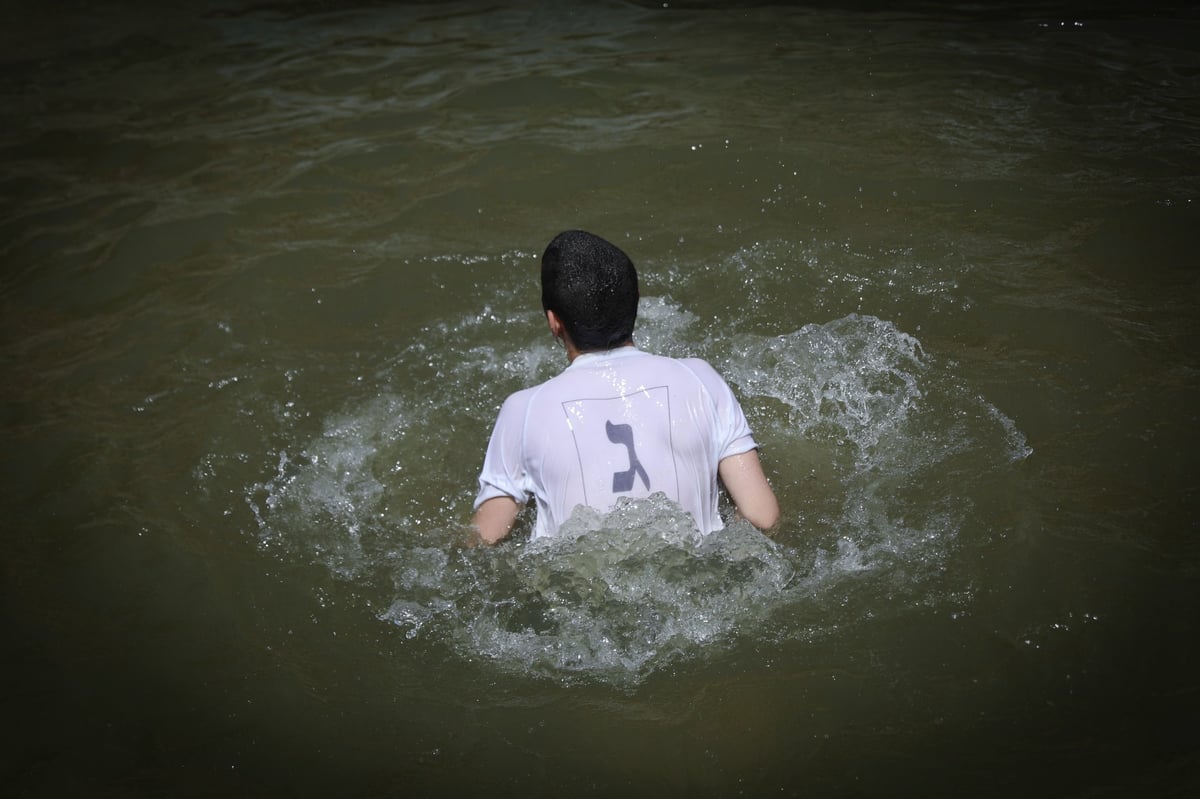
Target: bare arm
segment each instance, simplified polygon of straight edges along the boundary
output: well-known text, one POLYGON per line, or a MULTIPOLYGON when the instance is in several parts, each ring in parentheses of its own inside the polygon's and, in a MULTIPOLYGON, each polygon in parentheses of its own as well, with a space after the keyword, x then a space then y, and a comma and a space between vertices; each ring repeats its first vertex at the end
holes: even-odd
POLYGON ((743 453, 721 459, 718 468, 719 475, 735 505, 739 514, 760 530, 770 531, 778 524, 780 517, 778 502, 763 472, 757 450, 753 449, 743 453))
POLYGON ((489 545, 494 545, 509 535, 518 514, 520 507, 515 500, 507 496, 496 496, 484 501, 475 512, 473 523, 482 541, 489 545))

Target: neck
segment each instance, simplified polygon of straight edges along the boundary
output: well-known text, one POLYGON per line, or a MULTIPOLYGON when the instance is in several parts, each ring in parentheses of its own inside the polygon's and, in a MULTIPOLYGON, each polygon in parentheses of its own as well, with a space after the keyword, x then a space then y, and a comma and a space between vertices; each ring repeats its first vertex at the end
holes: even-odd
POLYGON ((582 351, 575 347, 569 337, 564 336, 564 341, 567 352, 568 362, 573 363, 576 358, 584 354, 588 354, 612 351, 612 350, 635 346, 634 342, 631 340, 610 349, 602 349, 582 351))

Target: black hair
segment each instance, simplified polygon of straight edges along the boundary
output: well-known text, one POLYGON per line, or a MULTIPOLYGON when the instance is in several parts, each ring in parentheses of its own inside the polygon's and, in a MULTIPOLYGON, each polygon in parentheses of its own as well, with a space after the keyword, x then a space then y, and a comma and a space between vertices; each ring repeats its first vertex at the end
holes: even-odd
POLYGON ((544 310, 553 310, 563 323, 572 342, 582 352, 608 350, 631 343, 639 297, 636 270, 631 260, 620 248, 593 234, 579 230, 568 230, 558 235, 549 243, 542 257, 542 302, 544 310))

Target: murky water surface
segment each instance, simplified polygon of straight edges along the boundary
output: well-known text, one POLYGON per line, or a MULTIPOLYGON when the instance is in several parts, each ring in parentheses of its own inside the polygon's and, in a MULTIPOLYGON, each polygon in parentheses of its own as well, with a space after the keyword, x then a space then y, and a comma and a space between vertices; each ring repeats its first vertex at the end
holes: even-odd
POLYGON ((1200 784, 1196 721, 1197 472, 1200 18, 1186 4, 1149 10, 1043 4, 1017 6, 626 3, 228 4, 169 10, 134 3, 18 12, 5 33, 1 183, 5 657, 10 690, 4 781, 20 795, 566 795, 1185 795, 1200 784), (739 523, 701 539, 675 506, 655 499, 576 517, 559 540, 530 542, 528 517, 499 549, 464 547, 478 467, 500 401, 566 365, 539 317, 537 261, 548 238, 566 227, 586 227, 624 246, 639 266, 643 297, 636 337, 644 350, 709 359, 742 399, 785 516, 773 539, 739 523))

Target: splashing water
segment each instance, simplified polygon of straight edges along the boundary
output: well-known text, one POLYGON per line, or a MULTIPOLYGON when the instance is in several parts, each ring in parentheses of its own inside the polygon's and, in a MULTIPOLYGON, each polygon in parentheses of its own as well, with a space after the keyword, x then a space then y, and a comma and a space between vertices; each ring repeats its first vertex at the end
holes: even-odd
POLYGON ((397 583, 402 596, 380 617, 399 626, 411 637, 431 625, 466 655, 485 656, 502 667, 566 680, 574 676, 598 677, 616 683, 632 682, 667 664, 694 658, 744 630, 752 628, 794 578, 795 571, 783 549, 744 524, 715 535, 700 537, 690 516, 660 494, 645 500, 623 503, 606 515, 583 509, 564 526, 562 536, 508 548, 463 552, 458 563, 444 562, 444 580, 434 601, 414 602, 410 597, 430 588, 426 573, 406 572, 397 583))
MULTIPOLYGON (((828 511, 799 519, 775 541, 731 517, 724 531, 701 537, 687 513, 661 495, 620 505, 607 515, 581 508, 555 539, 528 540, 527 521, 510 543, 495 549, 461 547, 471 493, 462 476, 474 470, 435 453, 479 449, 495 406, 465 387, 499 382, 518 387, 553 374, 561 357, 546 341, 494 343, 529 320, 486 312, 457 324, 431 328, 392 367, 423 368, 443 379, 418 386, 398 386, 329 418, 321 434, 294 450, 274 453, 274 474, 246 489, 261 544, 295 558, 320 562, 334 575, 372 593, 373 614, 407 639, 450 648, 465 659, 485 658, 498 668, 560 680, 596 680, 630 686, 663 669, 716 656, 740 639, 802 638, 854 623, 827 598, 853 593, 869 614, 900 604, 930 602, 936 581, 972 503, 952 488, 933 494, 913 487, 950 483, 969 467, 973 481, 1030 451, 1012 422, 927 355, 916 338, 879 318, 853 315, 772 338, 745 335, 732 338, 728 353, 708 353, 748 404, 771 406, 753 420, 760 442, 827 450, 836 497, 828 511), (460 441, 447 442, 447 419, 467 420, 460 441)), ((684 355, 696 319, 665 298, 645 298, 641 338, 657 351, 684 355)))
POLYGON ((840 508, 826 517, 812 520, 812 527, 834 537, 839 559, 850 559, 899 585, 912 584, 941 567, 956 533, 971 510, 970 488, 1010 462, 1026 458, 1032 451, 1013 422, 925 354, 918 340, 884 319, 853 314, 822 325, 808 325, 788 335, 741 340, 727 365, 726 375, 745 395, 774 400, 784 411, 764 418, 763 437, 824 448, 837 478, 840 508))
POLYGON ((747 394, 777 399, 790 409, 785 423, 793 430, 819 438, 828 438, 847 444, 857 469, 869 468, 882 442, 898 433, 921 400, 920 376, 926 370, 919 341, 882 320, 855 314, 824 325, 808 325, 795 333, 770 339, 759 338, 743 343, 729 360, 728 378, 747 394))

